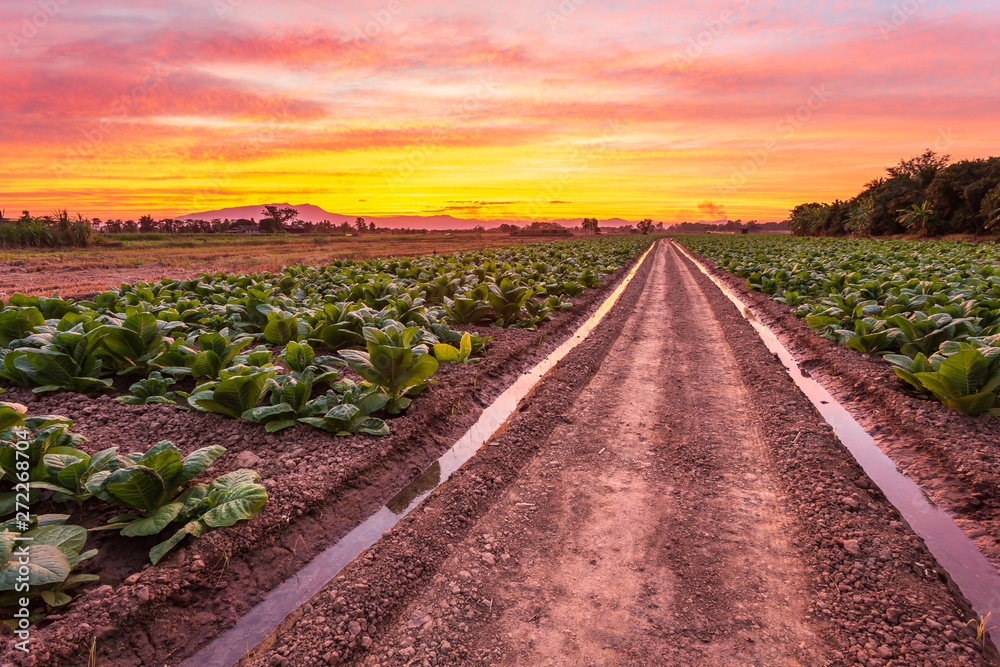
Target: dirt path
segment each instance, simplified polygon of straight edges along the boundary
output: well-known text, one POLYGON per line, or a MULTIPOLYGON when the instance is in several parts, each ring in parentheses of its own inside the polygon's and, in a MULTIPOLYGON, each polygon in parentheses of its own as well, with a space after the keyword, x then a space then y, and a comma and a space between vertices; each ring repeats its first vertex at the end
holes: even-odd
POLYGON ((724 298, 667 244, 660 244, 644 287, 595 357, 574 362, 552 379, 509 430, 397 529, 307 605, 305 616, 250 664, 258 665, 363 664, 369 666, 459 664, 506 665, 767 665, 989 665, 960 627, 967 613, 933 571, 929 555, 855 465, 724 298))
POLYGON ((783 538, 787 520, 775 505, 768 462, 755 429, 744 418, 750 408, 731 353, 716 322, 690 315, 709 311, 708 303, 671 249, 658 252, 646 290, 608 358, 607 368, 593 379, 549 442, 561 444, 559 461, 538 460, 526 470, 525 483, 478 527, 487 532, 507 532, 522 522, 516 503, 538 501, 538 539, 516 556, 519 562, 500 593, 506 604, 493 625, 505 634, 512 664, 630 665, 646 656, 689 653, 693 647, 707 665, 800 664, 801 644, 815 649, 816 636, 801 622, 808 604, 798 593, 804 586, 802 575, 783 538), (717 632, 744 625, 747 632, 717 632))

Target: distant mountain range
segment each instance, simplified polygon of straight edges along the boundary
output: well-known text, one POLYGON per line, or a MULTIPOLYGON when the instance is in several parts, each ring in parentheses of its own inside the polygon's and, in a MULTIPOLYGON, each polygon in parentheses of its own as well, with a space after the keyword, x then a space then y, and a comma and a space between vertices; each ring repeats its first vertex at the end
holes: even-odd
MULTIPOLYGON (((505 223, 523 226, 532 222, 531 220, 489 220, 456 218, 448 215, 419 216, 415 215, 387 216, 348 215, 329 212, 316 205, 308 204, 275 203, 280 208, 295 208, 298 212, 300 221, 318 223, 327 220, 336 225, 346 222, 353 223, 357 217, 362 217, 368 222, 375 222, 377 228, 416 228, 436 230, 449 229, 457 230, 470 229, 481 226, 487 229, 495 228, 505 223)), ((186 214, 175 218, 186 220, 238 219, 242 218, 260 220, 265 204, 259 204, 186 214)), ((615 227, 635 223, 621 218, 600 220, 601 227, 615 227)), ((582 218, 546 220, 549 222, 555 222, 567 227, 580 226, 582 218)))

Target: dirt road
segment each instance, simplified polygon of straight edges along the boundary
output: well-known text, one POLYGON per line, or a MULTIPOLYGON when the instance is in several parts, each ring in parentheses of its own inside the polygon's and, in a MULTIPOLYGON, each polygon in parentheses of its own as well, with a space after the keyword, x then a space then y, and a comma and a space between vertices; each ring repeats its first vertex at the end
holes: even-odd
POLYGON ((934 571, 929 554, 847 454, 730 304, 667 243, 651 254, 649 274, 590 349, 582 349, 550 379, 513 426, 403 524, 310 603, 303 618, 248 663, 282 665, 357 663, 371 666, 454 664, 525 665, 993 665, 961 627, 970 615, 934 571))

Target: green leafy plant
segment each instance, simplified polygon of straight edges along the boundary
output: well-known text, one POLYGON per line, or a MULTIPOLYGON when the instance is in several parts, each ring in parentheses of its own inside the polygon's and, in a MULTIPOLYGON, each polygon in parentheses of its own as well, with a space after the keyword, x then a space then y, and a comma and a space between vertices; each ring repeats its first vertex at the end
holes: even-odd
POLYGON ((248 346, 253 340, 251 336, 241 336, 234 339, 223 333, 205 333, 197 337, 199 353, 190 366, 190 374, 196 378, 206 378, 215 379, 219 378, 222 370, 236 363, 236 359, 242 350, 248 346))
POLYGON ((299 334, 298 327, 298 319, 293 315, 289 315, 276 310, 273 310, 267 313, 267 322, 264 328, 263 333, 264 338, 270 343, 276 345, 283 345, 298 338, 299 334))
POLYGON ((0 347, 8 347, 13 341, 25 338, 33 333, 36 327, 42 327, 45 323, 45 318, 37 307, 9 307, 0 312, 0 347))
POLYGON ((86 393, 110 389, 111 379, 101 379, 103 363, 99 356, 105 327, 98 327, 86 333, 79 331, 67 331, 51 334, 46 345, 40 348, 22 347, 7 351, 1 351, 3 356, 3 367, 0 371, 0 377, 20 386, 31 387, 35 393, 64 390, 86 393))
POLYGON ((49 474, 44 461, 45 455, 77 452, 78 446, 86 440, 82 436, 70 432, 72 421, 64 417, 51 415, 27 416, 23 405, 5 403, 0 405, 0 420, 9 425, 0 432, 0 488, 11 489, 0 491, 0 516, 14 513, 18 494, 12 489, 20 482, 19 475, 26 472, 31 486, 29 499, 32 503, 38 498, 42 484, 49 481, 49 474))
POLYGON ((409 406, 412 398, 429 385, 429 378, 437 371, 438 363, 424 345, 410 347, 419 329, 411 326, 390 336, 384 332, 365 328, 365 334, 368 339, 367 352, 344 350, 339 353, 362 378, 385 390, 388 395, 387 411, 391 414, 397 414, 409 406), (393 345, 385 343, 398 343, 393 345))
POLYGON ((330 364, 344 364, 341 360, 328 356, 316 357, 314 349, 307 343, 299 343, 291 341, 282 352, 279 358, 292 373, 292 376, 298 379, 302 379, 304 373, 308 371, 313 374, 313 383, 318 384, 328 384, 338 380, 339 372, 330 364))
POLYGON ((913 378, 933 394, 946 406, 970 415, 988 414, 994 416, 1000 416, 1000 408, 995 408, 997 397, 997 391, 1000 386, 1000 348, 987 348, 993 352, 990 357, 984 356, 983 351, 967 348, 944 359, 934 371, 920 370, 912 374, 913 378))
POLYGON ((50 448, 42 458, 48 477, 47 481, 40 481, 33 484, 33 488, 54 491, 53 499, 57 501, 71 500, 82 502, 90 498, 93 494, 87 487, 87 483, 96 473, 107 470, 117 456, 117 450, 113 448, 105 449, 91 456, 80 450, 67 447, 50 448))
POLYGON ((178 502, 182 502, 182 506, 175 518, 186 523, 169 538, 150 549, 150 560, 155 565, 168 553, 188 536, 198 538, 211 529, 231 526, 240 521, 247 520, 258 514, 269 499, 265 488, 258 483, 260 476, 252 470, 241 469, 222 476, 207 484, 199 484, 188 490, 178 502))
POLYGON ((362 330, 366 310, 360 304, 345 302, 340 302, 335 304, 325 304, 318 319, 318 324, 309 338, 325 345, 331 350, 335 351, 355 345, 361 344, 363 340, 362 330))
POLYGON ((572 303, 563 300, 562 296, 553 295, 546 298, 543 303, 544 307, 553 311, 564 311, 572 308, 572 303))
POLYGON ((159 372, 153 371, 148 377, 135 383, 130 386, 131 396, 121 396, 115 399, 118 402, 130 405, 176 404, 176 394, 168 389, 177 382, 172 379, 163 377, 159 372))
POLYGON ((522 308, 533 292, 533 288, 526 286, 516 286, 509 278, 505 277, 498 283, 490 284, 489 289, 490 293, 488 298, 490 306, 496 314, 501 325, 504 322, 508 323, 513 322, 520 318, 522 308))
POLYGON ((149 362, 165 350, 169 345, 169 341, 165 341, 162 331, 171 326, 165 322, 159 322, 153 314, 146 312, 139 312, 126 317, 120 326, 110 325, 103 327, 101 342, 104 350, 109 353, 121 373, 138 372, 146 372, 149 362))
POLYGON ((245 412, 257 406, 263 398, 268 388, 268 380, 273 379, 277 372, 273 369, 263 369, 254 371, 247 366, 242 369, 229 371, 235 373, 243 371, 247 374, 235 374, 227 377, 227 371, 220 372, 223 378, 218 381, 201 384, 188 399, 189 404, 197 410, 218 413, 239 419, 245 412))
POLYGON ((179 451, 170 441, 161 441, 144 453, 137 452, 110 458, 107 462, 107 468, 91 475, 86 484, 87 490, 94 496, 106 502, 133 510, 138 514, 124 514, 114 517, 105 529, 120 529, 123 536, 155 535, 176 519, 184 507, 186 496, 180 492, 183 486, 210 466, 226 449, 220 446, 210 446, 199 449, 182 459, 179 451))
POLYGON ((480 359, 470 358, 472 350, 471 337, 467 332, 462 336, 458 348, 446 343, 440 343, 433 346, 434 355, 440 362, 455 363, 474 363, 480 361, 480 359))
POLYGON ((521 328, 534 330, 541 324, 549 320, 549 316, 550 310, 543 301, 537 301, 533 299, 529 299, 525 302, 524 309, 528 316, 512 325, 521 328))
POLYGON ((443 301, 444 305, 444 309, 452 322, 461 325, 476 324, 486 319, 488 315, 490 308, 489 304, 476 299, 463 297, 457 297, 453 300, 445 297, 443 301))
POLYGON ((83 552, 87 537, 87 529, 74 525, 62 525, 61 520, 20 532, 0 532, 0 606, 20 606, 20 598, 40 598, 50 607, 59 607, 73 600, 66 590, 78 584, 99 580, 97 575, 87 574, 72 575, 72 571, 83 561, 97 555, 97 549, 83 552), (28 591, 18 590, 18 581, 27 568, 28 591), (27 550, 27 557, 22 559, 22 549, 27 550))
POLYGON ((956 325, 954 319, 947 315, 935 316, 929 316, 922 312, 917 312, 908 318, 901 315, 896 315, 888 319, 888 323, 895 327, 889 331, 897 340, 903 354, 912 355, 919 353, 930 355, 937 351, 941 344, 954 337, 956 325))
POLYGON ((340 381, 323 399, 317 399, 317 406, 323 405, 327 410, 320 416, 299 418, 300 422, 344 436, 361 433, 379 436, 389 435, 389 429, 382 419, 371 417, 371 415, 385 407, 389 401, 389 396, 381 389, 368 383, 357 384, 349 380, 340 381))
POLYGON ((439 323, 435 323, 430 325, 431 330, 438 338, 442 342, 450 343, 460 347, 462 338, 466 335, 469 335, 471 344, 472 354, 484 354, 487 342, 492 340, 492 336, 483 336, 469 332, 462 332, 451 328, 446 325, 439 323))
POLYGON ((302 417, 313 417, 326 410, 326 401, 322 397, 315 400, 310 400, 314 384, 313 371, 308 368, 298 377, 287 375, 268 381, 271 392, 271 405, 250 408, 242 414, 242 419, 264 424, 267 432, 274 432, 297 425, 302 417))
POLYGON ((871 318, 866 318, 862 320, 856 320, 854 331, 846 330, 837 330, 848 348, 862 353, 873 354, 890 348, 891 331, 886 326, 886 322, 871 318))

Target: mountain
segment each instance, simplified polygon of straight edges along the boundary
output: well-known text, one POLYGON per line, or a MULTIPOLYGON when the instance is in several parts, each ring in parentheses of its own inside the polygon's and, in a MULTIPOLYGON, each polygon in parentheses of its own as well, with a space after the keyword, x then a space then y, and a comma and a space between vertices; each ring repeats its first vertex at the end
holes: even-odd
MULTIPOLYGON (((490 229, 505 223, 523 226, 533 221, 520 219, 498 220, 464 219, 446 215, 421 216, 415 215, 386 216, 347 215, 327 211, 318 206, 306 203, 293 205, 286 203, 274 203, 280 208, 293 208, 297 210, 301 221, 317 223, 327 220, 336 225, 346 222, 353 223, 357 217, 362 217, 369 222, 374 222, 378 228, 417 228, 434 230, 451 229, 471 229, 478 226, 490 229)), ((260 221, 265 204, 260 204, 185 214, 175 218, 185 220, 199 220, 251 218, 260 221)), ((615 227, 631 223, 618 217, 600 221, 601 227, 615 227)), ((581 224, 582 218, 549 220, 567 227, 575 227, 581 224)))

